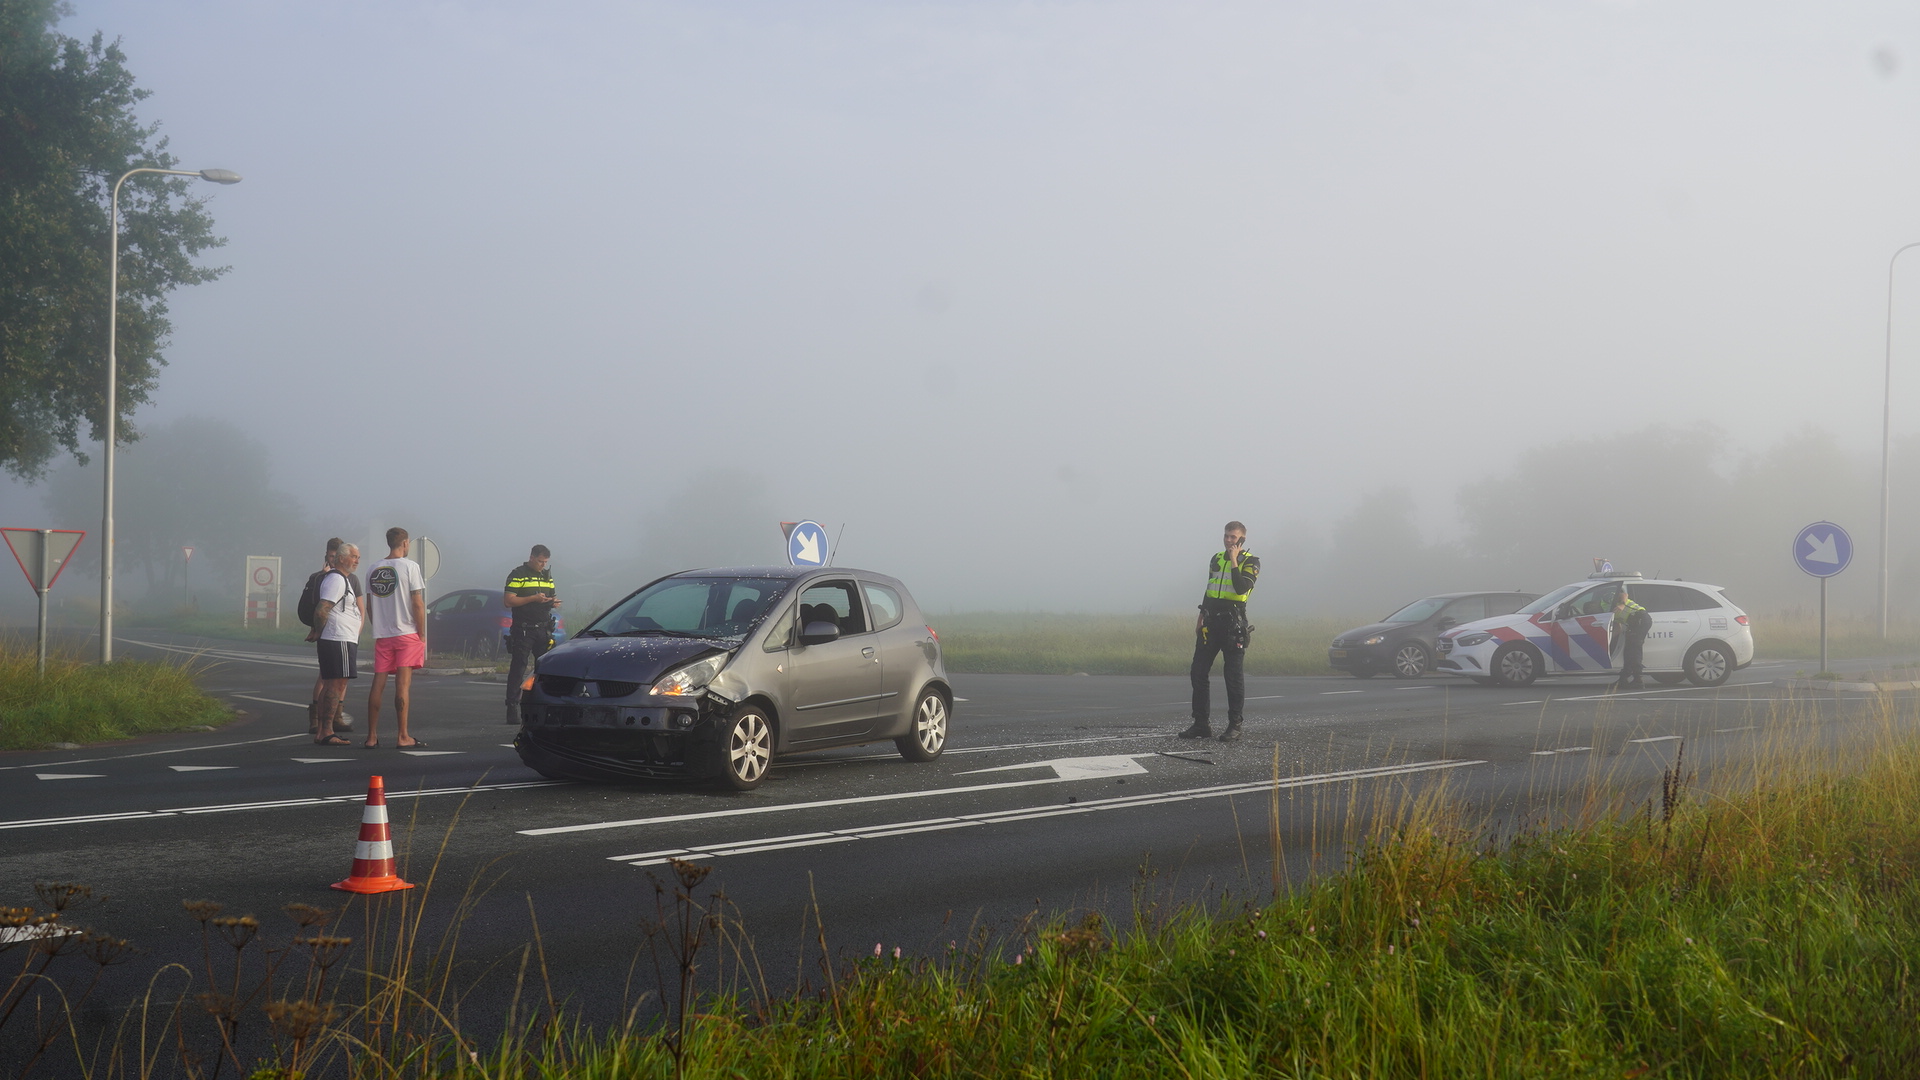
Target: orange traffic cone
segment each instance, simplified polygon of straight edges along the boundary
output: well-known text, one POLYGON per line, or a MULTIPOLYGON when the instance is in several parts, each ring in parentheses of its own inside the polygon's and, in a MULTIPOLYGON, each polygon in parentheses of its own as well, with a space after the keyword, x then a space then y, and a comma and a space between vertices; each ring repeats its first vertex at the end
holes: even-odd
POLYGON ((364 894, 374 894, 413 888, 412 884, 402 880, 396 875, 386 807, 383 776, 371 776, 357 845, 349 878, 331 885, 335 889, 364 894))

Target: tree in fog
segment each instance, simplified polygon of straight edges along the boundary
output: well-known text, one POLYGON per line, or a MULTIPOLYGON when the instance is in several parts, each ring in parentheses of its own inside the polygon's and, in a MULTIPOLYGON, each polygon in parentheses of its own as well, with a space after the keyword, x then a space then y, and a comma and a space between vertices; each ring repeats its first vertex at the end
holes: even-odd
MULTIPOLYGON (((50 460, 63 449, 84 459, 80 440, 83 421, 95 442, 103 435, 109 226, 108 195, 113 179, 133 167, 177 168, 154 124, 141 124, 132 107, 150 93, 136 87, 117 42, 108 44, 98 32, 87 43, 55 32, 55 24, 71 10, 54 0, 0 0, 0 460, 16 477, 39 478, 50 460)), ((148 174, 130 179, 123 188, 118 324, 118 432, 125 441, 135 437, 125 418, 151 396, 170 331, 165 297, 177 287, 211 281, 225 271, 194 264, 201 251, 223 245, 202 203, 188 194, 189 179, 148 174)))
MULTIPOLYGON (((120 566, 140 568, 150 598, 178 590, 184 567, 181 546, 195 544, 195 588, 203 592, 238 593, 246 555, 280 554, 288 582, 317 559, 323 537, 312 536, 293 497, 271 486, 270 454, 266 445, 226 421, 189 417, 156 429, 121 455, 116 476, 116 512, 120 566)), ((89 527, 100 516, 101 480, 99 469, 74 463, 53 472, 46 487, 45 503, 58 527, 89 527)), ((75 571, 96 572, 94 562, 76 564, 75 571)))

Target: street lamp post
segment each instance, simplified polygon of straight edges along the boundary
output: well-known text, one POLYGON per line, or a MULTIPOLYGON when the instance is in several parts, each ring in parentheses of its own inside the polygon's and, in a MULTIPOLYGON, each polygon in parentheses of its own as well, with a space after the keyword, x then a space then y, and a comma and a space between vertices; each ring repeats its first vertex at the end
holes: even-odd
POLYGON ((154 168, 134 168, 122 174, 112 186, 110 201, 110 265, 108 337, 106 355, 106 392, 104 417, 103 506, 101 572, 100 659, 103 664, 112 661, 112 607, 114 552, 114 472, 117 417, 116 379, 118 216, 118 195, 122 184, 131 176, 143 173, 196 177, 220 184, 235 184, 242 179, 238 174, 224 169, 189 171, 154 168))
POLYGON ((1907 244, 1896 250, 1889 262, 1887 313, 1885 344, 1885 379, 1883 391, 1883 443, 1880 518, 1879 604, 1880 632, 1884 642, 1889 632, 1889 543, 1890 477, 1891 339, 1893 320, 1893 293, 1895 264, 1901 254, 1920 245, 1919 241, 1907 244))

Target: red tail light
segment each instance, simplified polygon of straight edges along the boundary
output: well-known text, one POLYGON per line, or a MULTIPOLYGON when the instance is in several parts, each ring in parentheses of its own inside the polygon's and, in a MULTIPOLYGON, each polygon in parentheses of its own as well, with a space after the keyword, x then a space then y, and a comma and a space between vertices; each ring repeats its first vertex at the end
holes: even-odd
POLYGON ((499 617, 499 628, 504 629, 509 629, 512 624, 512 617, 509 615, 499 617))
POLYGON ((929 624, 927 627, 928 632, 937 643, 939 639, 937 632, 929 624))
POLYGON ((1747 615, 1735 615, 1735 621, 1742 625, 1749 625, 1749 620, 1747 615))

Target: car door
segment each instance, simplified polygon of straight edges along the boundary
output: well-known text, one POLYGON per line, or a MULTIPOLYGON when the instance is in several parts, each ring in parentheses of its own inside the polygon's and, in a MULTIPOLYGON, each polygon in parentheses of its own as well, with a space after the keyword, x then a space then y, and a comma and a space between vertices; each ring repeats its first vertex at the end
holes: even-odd
POLYGON ((1615 662, 1610 653, 1609 627, 1613 602, 1618 592, 1618 585, 1610 582, 1588 588, 1559 605, 1549 619, 1540 621, 1545 637, 1532 639, 1546 657, 1549 670, 1559 672, 1606 672, 1615 669, 1615 662))
POLYGON ((876 703, 876 731, 883 733, 905 731, 906 712, 912 704, 908 699, 916 688, 912 683, 925 665, 925 655, 919 643, 924 634, 916 635, 903 625, 905 605, 899 590, 889 584, 863 579, 860 583, 867 605, 880 662, 882 682, 882 696, 876 703))
POLYGON ((1698 591, 1684 586, 1660 584, 1630 586, 1629 595, 1649 611, 1652 622, 1643 649, 1643 663, 1646 670, 1681 671, 1686 650, 1701 633, 1704 609, 1720 607, 1698 591))
POLYGON ((865 607, 856 583, 850 579, 832 579, 810 583, 799 596, 793 645, 788 650, 784 685, 792 714, 787 719, 789 746, 852 739, 871 729, 884 698, 882 661, 874 635, 869 632, 865 607), (838 639, 813 645, 801 644, 800 637, 809 621, 831 621, 841 630, 838 639))

